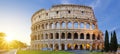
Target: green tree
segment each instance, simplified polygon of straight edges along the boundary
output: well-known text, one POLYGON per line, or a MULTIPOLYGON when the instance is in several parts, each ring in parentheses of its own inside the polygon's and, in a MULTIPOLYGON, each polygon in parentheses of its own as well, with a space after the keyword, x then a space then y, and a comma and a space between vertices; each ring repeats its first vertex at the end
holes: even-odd
POLYGON ((116 34, 115 30, 113 33, 113 39, 112 37, 113 42, 113 46, 111 47, 114 47, 113 50, 115 53, 117 51, 118 45, 116 34))
POLYGON ((105 40, 104 45, 104 49, 107 53, 109 50, 109 35, 107 30, 106 29, 105 36, 105 40))
POLYGON ((4 49, 5 45, 5 41, 4 43, 5 39, 6 34, 2 32, 0 32, 0 49, 4 49))
POLYGON ((113 41, 113 33, 111 33, 110 45, 110 51, 112 52, 114 47, 113 46, 114 42, 113 41))

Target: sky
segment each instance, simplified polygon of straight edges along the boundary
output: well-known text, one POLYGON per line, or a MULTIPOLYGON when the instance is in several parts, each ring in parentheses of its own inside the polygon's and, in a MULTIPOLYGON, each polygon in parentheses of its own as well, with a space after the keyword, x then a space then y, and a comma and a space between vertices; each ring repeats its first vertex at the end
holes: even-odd
POLYGON ((43 8, 48 10, 52 5, 61 4, 75 4, 84 5, 91 6, 93 8, 94 12, 95 15, 97 20, 98 20, 98 26, 100 30, 104 33, 107 29, 110 33, 115 30, 117 34, 118 42, 120 43, 120 15, 120 0, 0 0, 0 32, 3 32, 7 34, 5 35, 12 37, 13 39, 21 41, 27 43, 29 46, 30 44, 30 40, 31 28, 30 30, 31 26, 31 16, 37 11, 43 8))

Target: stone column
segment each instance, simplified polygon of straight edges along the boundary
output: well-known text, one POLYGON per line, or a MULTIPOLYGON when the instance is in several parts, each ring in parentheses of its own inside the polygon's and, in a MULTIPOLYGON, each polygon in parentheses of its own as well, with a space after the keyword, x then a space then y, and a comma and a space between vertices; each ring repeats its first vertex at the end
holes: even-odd
POLYGON ((90 23, 90 30, 92 30, 92 23, 90 23))
POLYGON ((78 22, 78 29, 80 29, 80 22, 78 22))
POLYGON ((78 49, 80 49, 80 45, 78 45, 78 49))
POLYGON ((74 29, 74 22, 72 22, 72 29, 74 29))
POLYGON ((59 50, 61 50, 61 44, 59 42, 59 50))
POLYGON ((66 26, 65 25, 65 29, 68 29, 68 22, 65 22, 66 26))
POLYGON ((67 41, 67 32, 65 32, 65 38, 67 41))
POLYGON ((84 40, 86 40, 86 33, 84 33, 84 40))
POLYGON ((86 29, 86 22, 84 22, 84 29, 86 29))
POLYGON ((74 33, 72 32, 71 34, 72 38, 70 39, 74 40, 74 33))
POLYGON ((53 50, 55 50, 55 44, 53 44, 53 50))
POLYGON ((65 50, 67 50, 67 44, 65 44, 65 50))

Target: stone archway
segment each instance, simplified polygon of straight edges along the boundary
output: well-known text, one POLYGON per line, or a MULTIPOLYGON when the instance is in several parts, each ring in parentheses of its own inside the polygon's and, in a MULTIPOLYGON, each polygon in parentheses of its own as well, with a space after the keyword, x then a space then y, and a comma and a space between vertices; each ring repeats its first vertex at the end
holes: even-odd
POLYGON ((56 48, 53 50, 58 50, 59 49, 59 45, 57 44, 56 43, 54 47, 56 48))
POLYGON ((61 44, 61 50, 65 50, 65 45, 63 44, 61 44))
POLYGON ((76 44, 74 44, 74 50, 78 50, 78 45, 76 44))
POLYGON ((86 44, 86 50, 90 50, 90 44, 86 44))
POLYGON ((80 46, 80 50, 83 50, 84 48, 84 44, 81 44, 80 46))
POLYGON ((94 42, 92 45, 92 50, 95 50, 96 48, 96 44, 94 42))
POLYGON ((71 50, 71 44, 67 44, 67 49, 70 50, 71 50))

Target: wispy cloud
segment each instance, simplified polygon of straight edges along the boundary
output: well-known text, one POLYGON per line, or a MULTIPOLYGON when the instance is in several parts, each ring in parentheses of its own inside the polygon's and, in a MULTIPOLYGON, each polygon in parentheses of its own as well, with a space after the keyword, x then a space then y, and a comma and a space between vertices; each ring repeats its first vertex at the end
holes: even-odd
POLYGON ((89 5, 90 6, 94 9, 100 5, 101 1, 102 0, 96 0, 89 5))
POLYGON ((61 4, 69 4, 72 3, 68 0, 61 0, 61 4))

